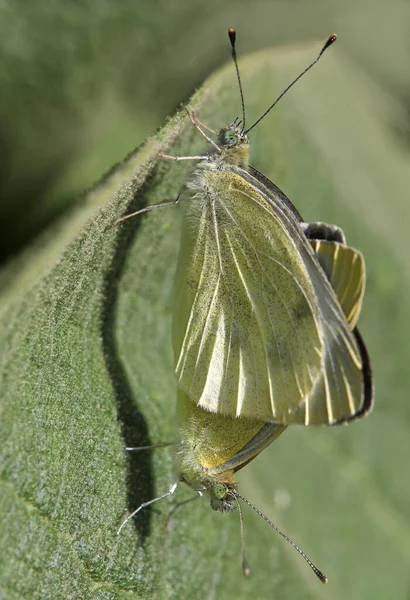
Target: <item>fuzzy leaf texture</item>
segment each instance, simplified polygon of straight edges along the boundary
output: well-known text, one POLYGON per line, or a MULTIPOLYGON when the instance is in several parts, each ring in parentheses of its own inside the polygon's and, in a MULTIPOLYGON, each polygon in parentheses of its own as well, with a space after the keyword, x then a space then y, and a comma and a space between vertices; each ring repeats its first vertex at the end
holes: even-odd
MULTIPOLYGON (((252 575, 245 580, 241 573, 239 515, 218 515, 201 499, 176 511, 167 527, 167 515, 176 502, 189 498, 192 492, 181 485, 173 498, 144 511, 116 537, 116 530, 129 510, 167 490, 172 480, 172 450, 127 454, 124 448, 175 439, 174 413, 176 393, 171 346, 172 289, 181 223, 179 208, 164 209, 110 228, 114 220, 145 205, 175 199, 189 165, 158 159, 156 153, 190 154, 204 151, 204 143, 182 110, 111 172, 27 250, 8 264, 0 275, 0 365, 1 387, 0 410, 0 599, 87 599, 274 598, 283 600, 407 598, 410 551, 410 483, 405 474, 410 460, 407 368, 410 358, 408 339, 409 247, 408 158, 379 123, 380 93, 356 71, 336 45, 251 134, 251 163, 285 191, 306 220, 322 220, 343 227, 350 245, 362 251, 367 262, 368 282, 360 325, 372 359, 377 390, 375 411, 365 420, 341 428, 291 428, 240 475, 241 492, 294 539, 330 579, 324 588, 299 555, 258 517, 244 508, 245 536, 252 575)), ((321 48, 317 44, 255 54, 240 61, 249 125, 321 48)), ((190 102, 204 122, 217 129, 228 124, 240 113, 239 96, 231 63, 208 81, 190 102)))

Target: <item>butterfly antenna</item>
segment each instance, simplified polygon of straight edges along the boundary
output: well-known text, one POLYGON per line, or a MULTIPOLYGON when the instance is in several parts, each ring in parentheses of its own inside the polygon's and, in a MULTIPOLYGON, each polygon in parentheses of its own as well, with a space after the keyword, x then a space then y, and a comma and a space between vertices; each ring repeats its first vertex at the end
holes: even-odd
POLYGON ((245 107, 243 91, 239 70, 237 60, 235 43, 236 41, 236 30, 232 28, 228 28, 228 33, 231 45, 232 51, 232 58, 234 62, 236 70, 238 83, 240 92, 241 103, 242 109, 242 130, 245 131, 245 107))
POLYGON ((243 572, 245 576, 249 576, 250 574, 250 570, 246 557, 245 545, 244 534, 244 528, 242 510, 239 501, 237 501, 238 511, 239 511, 240 523, 241 536, 242 554, 242 566, 243 572))
POLYGON ((302 550, 284 533, 273 523, 259 510, 251 503, 245 498, 236 491, 235 493, 236 497, 241 499, 244 502, 269 524, 275 531, 294 547, 305 560, 317 576, 321 581, 323 583, 327 583, 328 581, 327 577, 319 570, 302 550))
POLYGON ((293 86, 300 78, 304 75, 317 63, 324 53, 337 39, 337 35, 335 33, 331 34, 315 60, 296 77, 286 88, 279 96, 274 102, 262 115, 249 129, 243 133, 248 134, 273 108, 281 99, 293 86))

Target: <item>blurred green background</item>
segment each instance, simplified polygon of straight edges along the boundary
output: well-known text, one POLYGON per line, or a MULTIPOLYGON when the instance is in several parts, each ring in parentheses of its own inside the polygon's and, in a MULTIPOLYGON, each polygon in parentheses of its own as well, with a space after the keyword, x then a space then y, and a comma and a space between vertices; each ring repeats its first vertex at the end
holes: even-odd
POLYGON ((339 34, 338 51, 354 63, 364 78, 370 77, 396 103, 391 111, 381 114, 397 144, 407 146, 409 126, 408 109, 409 86, 408 67, 410 59, 409 34, 410 8, 406 0, 362 0, 358 2, 327 0, 256 1, 199 2, 195 0, 163 2, 95 0, 69 2, 45 0, 29 2, 1 2, 0 7, 0 82, 0 217, 3 232, 0 241, 0 261, 15 253, 52 219, 65 210, 79 192, 90 185, 162 123, 216 67, 228 60, 229 52, 226 30, 230 25, 238 29, 238 51, 240 55, 256 49, 304 40, 324 40, 333 30, 339 34))
MULTIPOLYGON (((349 2, 297 0, 278 2, 106 2, 33 2, 0 4, 1 76, 0 114, 1 260, 6 263, 0 274, 0 397, 1 535, 7 541, 0 555, 0 592, 7 598, 249 598, 360 600, 410 597, 410 429, 409 376, 410 213, 409 124, 410 5, 402 0, 349 2), (84 199, 82 193, 172 115, 212 71, 229 61, 230 49, 226 29, 237 28, 249 122, 258 116, 299 70, 311 60, 331 31, 339 33, 337 44, 252 135, 252 163, 285 190, 306 219, 340 224, 352 245, 364 252, 369 279, 360 326, 372 359, 376 385, 376 411, 361 422, 335 429, 293 428, 240 474, 241 491, 299 543, 331 580, 326 588, 317 582, 299 556, 255 515, 244 514, 252 577, 242 581, 237 516, 219 517, 201 501, 177 513, 166 535, 167 502, 124 531, 119 541, 114 532, 127 510, 169 487, 173 456, 166 449, 146 458, 124 456, 123 446, 172 438, 175 394, 170 339, 171 291, 178 240, 179 215, 166 213, 108 230, 106 225, 138 203, 174 198, 184 176, 181 165, 159 163, 152 172, 136 169, 161 148, 155 138, 84 199), (248 52, 285 45, 288 49, 246 56, 248 52)), ((209 96, 201 106, 201 118, 216 128, 229 122, 240 110, 233 69, 231 65, 208 83, 209 96)), ((171 152, 202 150, 201 141, 187 128, 179 141, 180 121, 169 124, 171 152)))

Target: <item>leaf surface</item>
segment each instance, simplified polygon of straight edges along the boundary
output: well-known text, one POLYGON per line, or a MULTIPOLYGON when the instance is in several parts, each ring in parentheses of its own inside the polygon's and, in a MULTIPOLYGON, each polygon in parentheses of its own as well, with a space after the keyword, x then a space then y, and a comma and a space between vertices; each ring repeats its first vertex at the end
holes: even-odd
MULTIPOLYGON (((325 589, 293 549, 277 536, 257 515, 245 513, 245 533, 252 576, 244 581, 240 567, 239 516, 215 514, 202 499, 176 511, 167 529, 167 514, 177 501, 187 499, 191 492, 181 486, 174 497, 144 511, 116 537, 116 530, 129 510, 167 490, 172 481, 172 449, 160 449, 152 453, 126 453, 125 447, 174 440, 175 383, 170 338, 173 282, 182 216, 177 208, 158 211, 111 228, 113 220, 142 206, 176 198, 187 166, 157 159, 156 153, 195 154, 204 147, 183 111, 106 176, 71 212, 3 270, 0 312, 0 468, 0 515, 1 521, 0 596, 12 599, 45 598, 119 599, 128 598, 215 598, 348 599, 408 597, 410 486, 406 473, 409 460, 408 345, 409 243, 406 220, 410 208, 405 193, 410 182, 405 159, 378 122, 374 90, 333 50, 316 70, 288 95, 252 136, 252 163, 286 192, 306 219, 335 222, 345 230, 349 244, 364 252, 369 278, 360 325, 373 361, 377 390, 375 412, 363 422, 334 429, 292 428, 241 473, 241 491, 291 536, 330 578, 325 589)), ((256 54, 241 62, 249 122, 259 115, 317 50, 317 45, 256 54)), ((207 124, 217 128, 232 121, 239 110, 239 97, 231 64, 211 78, 191 101, 207 124)))

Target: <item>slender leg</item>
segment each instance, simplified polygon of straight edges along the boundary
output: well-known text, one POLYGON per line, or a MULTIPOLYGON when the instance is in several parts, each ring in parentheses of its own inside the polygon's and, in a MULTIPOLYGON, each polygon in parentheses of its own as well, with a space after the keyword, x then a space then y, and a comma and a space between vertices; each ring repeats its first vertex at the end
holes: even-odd
POLYGON ((216 136, 218 136, 218 132, 210 128, 201 121, 198 118, 195 112, 196 111, 191 111, 191 113, 189 113, 187 109, 186 109, 191 119, 191 121, 194 120, 196 124, 200 125, 201 128, 211 133, 216 136))
POLYGON ((180 191, 176 199, 172 201, 163 202, 158 204, 154 205, 147 206, 139 210, 125 216, 113 222, 110 227, 118 224, 130 218, 149 211, 159 208, 161 208, 173 205, 177 205, 181 197, 182 191, 180 191))
POLYGON ((176 488, 179 482, 175 482, 177 483, 172 484, 171 488, 164 494, 158 497, 144 503, 143 503, 125 519, 119 528, 117 532, 117 535, 119 535, 122 529, 128 521, 134 517, 139 511, 145 507, 150 505, 164 498, 168 497, 174 493, 176 488))
POLYGON ((125 449, 128 451, 133 451, 148 450, 166 447, 172 445, 174 445, 178 442, 164 442, 154 445, 145 446, 137 447, 126 447, 125 449))
MULTIPOLYGON (((192 113, 185 108, 185 110, 190 120, 193 125, 205 140, 219 153, 221 152, 221 148, 205 133, 204 129, 206 129, 217 136, 216 132, 215 132, 198 121, 194 113, 192 113)), ((161 153, 157 153, 159 157, 177 161, 186 160, 208 160, 210 156, 173 156, 161 153)))
POLYGON ((204 129, 206 129, 217 136, 216 132, 215 132, 198 121, 194 113, 190 113, 187 109, 185 109, 191 121, 191 122, 204 139, 216 149, 216 151, 220 153, 221 151, 220 147, 205 133, 204 129))
POLYGON ((157 156, 161 158, 168 159, 176 161, 189 160, 209 160, 209 156, 180 156, 173 156, 161 153, 158 153, 157 156))

